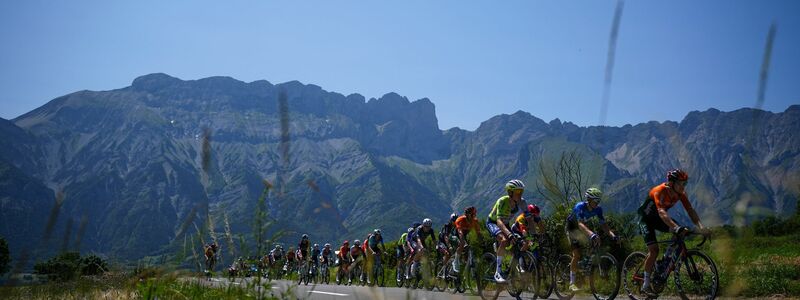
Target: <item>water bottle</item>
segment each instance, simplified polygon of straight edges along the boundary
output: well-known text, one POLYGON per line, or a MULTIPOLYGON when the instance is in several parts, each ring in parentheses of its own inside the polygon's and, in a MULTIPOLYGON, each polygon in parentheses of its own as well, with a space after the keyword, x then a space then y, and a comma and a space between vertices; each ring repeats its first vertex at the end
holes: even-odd
POLYGON ((667 263, 666 259, 662 258, 660 259, 658 259, 656 263, 656 270, 655 274, 659 277, 661 273, 662 274, 665 268, 667 263))

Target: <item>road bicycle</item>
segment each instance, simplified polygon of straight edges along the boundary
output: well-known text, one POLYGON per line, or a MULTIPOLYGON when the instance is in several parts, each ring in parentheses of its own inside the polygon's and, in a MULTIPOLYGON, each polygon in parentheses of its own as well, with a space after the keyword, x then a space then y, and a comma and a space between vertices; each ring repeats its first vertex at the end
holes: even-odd
MULTIPOLYGON (((578 272, 575 279, 584 279, 584 282, 588 280, 591 292, 595 299, 600 300, 610 300, 615 298, 619 291, 620 285, 620 266, 616 258, 612 255, 602 250, 598 244, 590 243, 589 247, 584 249, 586 254, 578 262, 578 272)), ((570 299, 576 294, 569 289, 570 281, 570 264, 573 257, 568 254, 561 254, 556 263, 555 289, 554 290, 559 299, 565 300, 570 299)))
MULTIPOLYGON (((483 254, 479 263, 477 275, 475 280, 477 285, 478 293, 481 298, 485 300, 492 300, 496 299, 504 288, 513 297, 519 299, 536 297, 535 290, 536 274, 535 259, 532 253, 527 250, 526 240, 521 235, 514 233, 510 239, 510 245, 505 249, 511 251, 512 255, 509 261, 504 261, 500 269, 503 274, 506 274, 506 282, 501 284, 497 283, 494 277, 497 263, 495 254, 487 252, 483 254)), ((497 249, 496 242, 493 248, 497 249)))
POLYGON ((452 256, 445 265, 448 271, 447 275, 451 283, 453 289, 453 293, 463 293, 467 291, 474 291, 473 286, 475 282, 475 270, 476 266, 473 251, 469 244, 465 244, 463 251, 459 258, 461 268, 458 272, 454 272, 452 268, 452 263, 455 259, 455 255, 452 256))
POLYGON ((534 257, 535 261, 536 274, 535 285, 536 296, 539 298, 546 299, 550 297, 555 287, 555 268, 551 259, 553 252, 553 244, 551 240, 547 235, 541 234, 534 234, 535 239, 537 242, 535 246, 531 251, 534 257))
POLYGON ((655 299, 667 289, 669 276, 674 273, 674 287, 681 299, 716 299, 719 287, 719 274, 715 262, 707 255, 698 249, 709 239, 707 234, 696 232, 691 232, 686 235, 673 235, 672 240, 658 241, 657 244, 670 244, 661 259, 657 260, 654 271, 651 277, 650 287, 651 291, 642 291, 641 287, 644 281, 644 262, 647 255, 643 252, 633 252, 625 260, 622 275, 624 279, 624 288, 630 299, 634 300, 643 299, 655 299), (685 241, 686 237, 699 235, 703 237, 702 241, 693 248, 687 248, 685 241))
POLYGON ((321 264, 320 273, 321 278, 320 279, 320 283, 329 284, 330 282, 330 273, 329 258, 328 258, 321 264))
POLYGON ((375 285, 376 284, 381 287, 385 287, 385 276, 381 257, 383 252, 373 254, 373 260, 374 262, 372 268, 371 276, 372 280, 371 285, 375 285))

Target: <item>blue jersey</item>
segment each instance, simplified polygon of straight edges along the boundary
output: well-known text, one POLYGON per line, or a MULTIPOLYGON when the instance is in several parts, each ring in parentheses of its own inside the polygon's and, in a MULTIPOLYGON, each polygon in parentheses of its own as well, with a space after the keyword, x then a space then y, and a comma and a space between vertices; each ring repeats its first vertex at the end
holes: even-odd
POLYGON ((599 224, 604 224, 605 220, 602 211, 602 207, 598 206, 590 211, 589 208, 589 203, 585 201, 576 204, 567 220, 572 221, 586 222, 590 218, 596 216, 599 220, 599 224))
POLYGON ((418 238, 424 243, 427 238, 430 237, 432 241, 433 239, 434 241, 434 231, 431 227, 430 229, 426 231, 423 226, 419 226, 412 232, 413 236, 409 235, 409 241, 413 243, 416 243, 417 238, 418 238))

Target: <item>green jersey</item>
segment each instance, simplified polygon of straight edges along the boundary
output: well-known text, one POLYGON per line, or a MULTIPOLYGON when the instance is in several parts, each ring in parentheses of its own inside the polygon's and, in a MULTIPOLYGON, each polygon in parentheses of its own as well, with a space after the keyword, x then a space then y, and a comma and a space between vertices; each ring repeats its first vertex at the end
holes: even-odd
POLYGON ((519 207, 525 207, 524 200, 520 200, 517 206, 512 207, 512 202, 511 197, 507 195, 499 198, 494 205, 488 217, 490 221, 496 223, 498 219, 503 221, 504 224, 510 226, 511 222, 511 218, 519 211, 519 207))
POLYGON ((398 245, 400 245, 400 246, 404 245, 407 238, 408 233, 403 233, 398 241, 398 245))

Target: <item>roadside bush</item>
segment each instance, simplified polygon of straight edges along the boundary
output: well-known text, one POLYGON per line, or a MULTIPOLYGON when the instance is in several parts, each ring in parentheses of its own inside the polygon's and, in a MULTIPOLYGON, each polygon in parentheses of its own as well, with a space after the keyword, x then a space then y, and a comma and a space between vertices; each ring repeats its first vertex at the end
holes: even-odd
POLYGON ((58 255, 45 262, 41 262, 34 265, 35 273, 39 274, 48 275, 49 278, 58 281, 68 281, 74 279, 79 273, 81 265, 80 256, 78 252, 67 252, 58 255))
POLYGON ((794 233, 800 231, 800 218, 796 217, 793 217, 789 219, 783 220, 774 216, 769 216, 752 224, 752 228, 756 235, 763 236, 781 236, 794 233))
POLYGON ((93 275, 100 275, 104 273, 108 270, 107 262, 101 258, 93 254, 81 258, 81 274, 90 276, 93 275))
POLYGON ((99 275, 104 273, 108 269, 106 261, 95 255, 91 255, 81 258, 79 252, 65 252, 54 257, 45 262, 39 262, 34 265, 34 269, 37 274, 47 275, 50 279, 58 281, 69 281, 80 275, 99 275))

